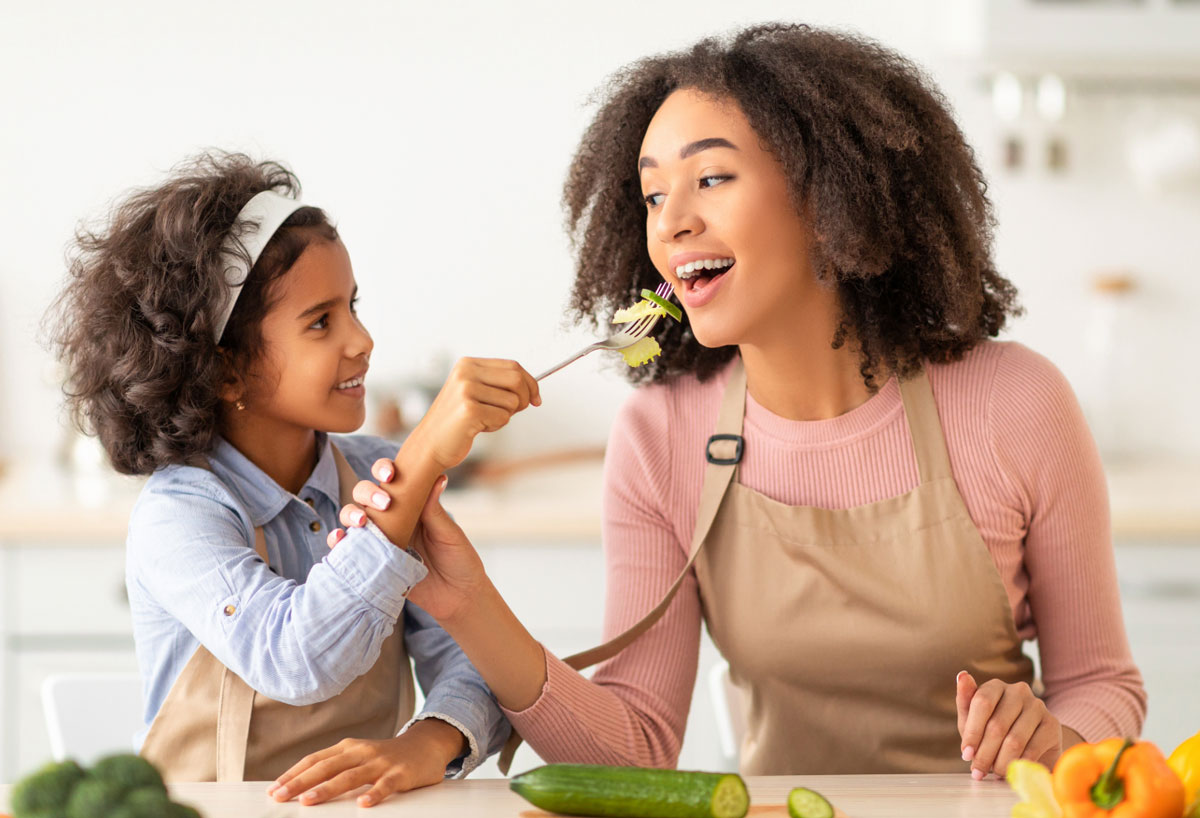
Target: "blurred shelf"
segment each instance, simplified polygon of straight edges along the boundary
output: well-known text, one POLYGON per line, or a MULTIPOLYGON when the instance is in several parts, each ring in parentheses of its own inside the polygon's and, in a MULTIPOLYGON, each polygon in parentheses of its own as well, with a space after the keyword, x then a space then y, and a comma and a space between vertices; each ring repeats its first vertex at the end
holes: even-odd
MULTIPOLYGON (((602 462, 592 460, 525 470, 465 488, 449 487, 443 503, 473 540, 483 543, 551 544, 573 541, 600 542, 602 511, 602 462)), ((80 480, 52 471, 13 467, 0 480, 0 543, 37 543, 108 544, 124 541, 129 514, 142 481, 111 477, 80 480)), ((1178 540, 1200 542, 1200 461, 1148 461, 1107 465, 1114 540, 1121 542, 1178 540)))

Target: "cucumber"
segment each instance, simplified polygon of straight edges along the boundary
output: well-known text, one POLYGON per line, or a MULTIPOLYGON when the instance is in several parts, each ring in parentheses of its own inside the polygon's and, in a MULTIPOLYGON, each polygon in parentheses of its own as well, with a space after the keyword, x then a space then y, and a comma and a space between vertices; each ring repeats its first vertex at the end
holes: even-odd
POLYGON ((834 810, 830 802, 814 790, 800 787, 792 789, 789 793, 787 802, 789 817, 794 818, 833 818, 834 810))
POLYGON ((743 818, 749 809, 749 794, 741 777, 736 774, 727 774, 594 765, 552 764, 533 769, 512 779, 509 788, 536 806, 560 814, 586 816, 608 816, 616 818, 743 818))
POLYGON ((680 308, 651 290, 643 289, 641 293, 642 298, 652 302, 661 308, 677 322, 681 322, 682 316, 682 312, 680 308))

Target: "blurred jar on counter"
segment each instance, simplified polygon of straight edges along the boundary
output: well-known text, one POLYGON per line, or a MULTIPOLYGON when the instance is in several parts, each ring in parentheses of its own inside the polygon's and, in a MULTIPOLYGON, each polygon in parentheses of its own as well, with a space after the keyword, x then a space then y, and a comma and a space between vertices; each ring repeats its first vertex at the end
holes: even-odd
POLYGON ((1134 340, 1136 279, 1129 270, 1112 270, 1096 273, 1091 282, 1089 317, 1084 336, 1090 381, 1081 401, 1102 457, 1107 462, 1117 462, 1129 459, 1135 453, 1131 425, 1134 421, 1135 406, 1130 394, 1131 368, 1136 365, 1136 347, 1134 340))

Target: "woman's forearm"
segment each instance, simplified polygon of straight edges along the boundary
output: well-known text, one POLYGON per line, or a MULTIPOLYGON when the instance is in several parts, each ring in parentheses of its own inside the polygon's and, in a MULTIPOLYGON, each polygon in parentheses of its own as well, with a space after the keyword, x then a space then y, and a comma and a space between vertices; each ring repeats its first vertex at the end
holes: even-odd
POLYGON ((493 692, 501 705, 511 711, 524 710, 533 704, 540 696, 546 681, 546 662, 543 648, 520 622, 489 579, 479 592, 457 615, 440 623, 459 645, 493 692))

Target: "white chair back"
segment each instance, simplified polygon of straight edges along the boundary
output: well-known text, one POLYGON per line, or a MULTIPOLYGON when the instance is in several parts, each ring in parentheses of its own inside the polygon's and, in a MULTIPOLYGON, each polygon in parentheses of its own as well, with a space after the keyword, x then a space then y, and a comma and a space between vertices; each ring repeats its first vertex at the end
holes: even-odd
POLYGON ((711 669, 708 680, 709 688, 719 740, 726 765, 725 769, 737 770, 741 743, 746 730, 744 703, 744 696, 730 679, 728 663, 722 660, 711 669))
POLYGON ((42 684, 42 700, 52 755, 57 762, 71 757, 86 766, 107 754, 134 752, 133 737, 142 725, 143 703, 141 680, 137 673, 65 673, 48 676, 42 684))

